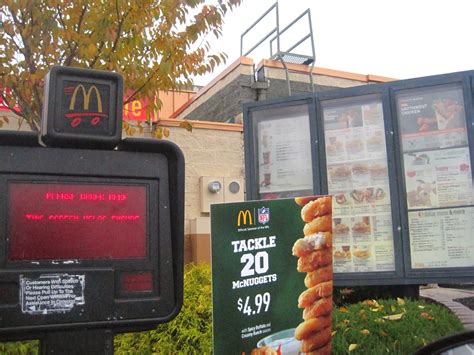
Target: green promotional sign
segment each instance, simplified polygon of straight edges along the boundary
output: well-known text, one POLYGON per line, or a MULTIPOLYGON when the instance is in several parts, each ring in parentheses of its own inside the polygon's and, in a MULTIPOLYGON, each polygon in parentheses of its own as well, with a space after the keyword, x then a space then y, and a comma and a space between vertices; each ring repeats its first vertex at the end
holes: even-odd
POLYGON ((302 321, 302 309, 298 308, 298 297, 305 289, 304 280, 305 274, 297 272, 297 258, 292 255, 292 248, 296 240, 302 237, 304 224, 301 218, 301 207, 296 204, 294 199, 276 200, 226 204, 216 204, 211 206, 213 305, 214 354, 249 354, 254 349, 267 345, 280 349, 281 353, 298 353, 301 343, 294 339, 294 330, 302 321))

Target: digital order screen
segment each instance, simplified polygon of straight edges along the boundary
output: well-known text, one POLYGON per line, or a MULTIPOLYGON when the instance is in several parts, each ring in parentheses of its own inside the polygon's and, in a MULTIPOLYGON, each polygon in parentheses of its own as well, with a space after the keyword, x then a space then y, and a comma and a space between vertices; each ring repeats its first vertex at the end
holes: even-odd
POLYGON ((143 259, 147 257, 147 207, 148 203, 147 184, 110 184, 31 182, 8 182, 9 203, 8 208, 8 246, 7 257, 9 261, 83 259, 143 259))

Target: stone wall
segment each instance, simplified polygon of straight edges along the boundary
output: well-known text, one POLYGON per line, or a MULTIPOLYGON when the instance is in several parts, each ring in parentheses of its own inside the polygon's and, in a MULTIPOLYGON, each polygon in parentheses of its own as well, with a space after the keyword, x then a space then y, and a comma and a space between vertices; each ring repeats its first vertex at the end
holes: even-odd
MULTIPOLYGON (((185 217, 187 221, 199 217, 205 217, 209 215, 200 212, 199 178, 202 176, 212 176, 235 177, 244 178, 244 158, 242 126, 234 124, 226 124, 222 126, 215 126, 211 124, 207 124, 205 128, 197 123, 193 123, 193 131, 189 132, 181 128, 175 127, 170 127, 170 135, 169 140, 177 144, 183 151, 185 158, 185 164, 186 168, 185 173, 186 182, 185 197, 185 217)), ((189 226, 187 226, 185 231, 189 234, 189 226)))
MULTIPOLYGON (((241 57, 220 74, 210 83, 195 94, 189 101, 174 113, 172 117, 183 119, 200 120, 210 120, 218 122, 238 122, 242 112, 242 104, 248 102, 288 97, 288 85, 286 79, 286 73, 283 66, 280 62, 271 60, 260 61, 254 73, 253 62, 250 58, 241 57)), ((313 78, 315 92, 358 86, 390 81, 394 79, 371 75, 364 75, 316 67, 312 68, 306 65, 287 64, 291 86, 292 96, 313 92, 310 83, 310 72, 313 78)))
POLYGON ((199 91, 184 105, 175 112, 171 117, 175 118, 221 122, 231 121, 236 115, 242 112, 242 104, 246 102, 257 100, 257 92, 252 87, 254 71, 252 59, 241 57, 230 65, 212 81, 199 91))
POLYGON ((233 80, 229 82, 208 99, 187 114, 183 115, 182 118, 189 119, 196 119, 201 120, 207 117, 211 118, 217 122, 226 122, 233 119, 237 115, 242 112, 242 107, 243 103, 255 101, 257 100, 257 94, 255 90, 251 88, 252 80, 252 76, 248 75, 240 75, 233 80))

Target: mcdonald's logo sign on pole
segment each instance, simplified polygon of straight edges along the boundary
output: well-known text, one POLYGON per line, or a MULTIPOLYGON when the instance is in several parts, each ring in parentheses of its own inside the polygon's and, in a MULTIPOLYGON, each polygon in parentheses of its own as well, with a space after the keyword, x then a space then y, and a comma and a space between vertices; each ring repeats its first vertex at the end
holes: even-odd
POLYGON ((52 68, 46 77, 45 84, 45 99, 41 131, 41 139, 46 145, 51 146, 81 148, 97 148, 110 149, 115 147, 121 139, 122 126, 123 80, 119 74, 111 72, 57 66, 52 68))

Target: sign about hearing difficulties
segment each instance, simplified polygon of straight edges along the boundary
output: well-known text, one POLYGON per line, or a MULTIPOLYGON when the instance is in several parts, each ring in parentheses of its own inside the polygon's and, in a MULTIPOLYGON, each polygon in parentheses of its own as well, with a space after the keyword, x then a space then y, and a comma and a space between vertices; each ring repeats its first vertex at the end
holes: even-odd
POLYGON ((20 274, 20 300, 22 313, 35 314, 62 313, 70 311, 73 307, 85 304, 84 292, 85 284, 85 275, 70 275, 66 273, 62 274, 47 274, 36 277, 26 277, 20 274))

